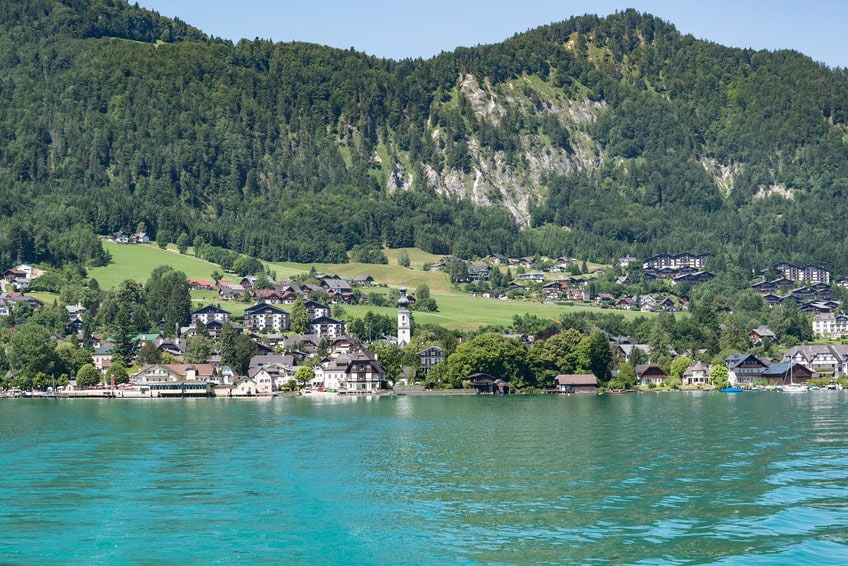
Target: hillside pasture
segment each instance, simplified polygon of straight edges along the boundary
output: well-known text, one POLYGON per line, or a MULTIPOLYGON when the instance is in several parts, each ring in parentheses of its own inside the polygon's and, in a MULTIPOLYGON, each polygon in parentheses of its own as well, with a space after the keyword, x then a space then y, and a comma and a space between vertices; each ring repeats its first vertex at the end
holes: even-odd
MULTIPOLYGON (((451 286, 446 273, 423 271, 421 266, 438 260, 439 256, 412 249, 406 249, 413 266, 405 269, 396 263, 401 250, 385 250, 390 264, 313 264, 317 273, 335 273, 344 277, 352 277, 358 274, 369 274, 378 282, 396 288, 404 284, 412 294, 420 286, 427 285, 440 310, 434 313, 415 312, 414 316, 418 322, 436 324, 459 330, 472 330, 484 325, 510 325, 514 316, 534 315, 546 319, 557 320, 565 313, 595 310, 591 307, 555 305, 529 301, 492 299, 472 296, 451 286)), ((222 271, 219 266, 193 256, 180 254, 173 248, 163 250, 154 245, 120 245, 104 240, 104 248, 112 254, 112 262, 107 266, 90 269, 89 275, 97 280, 102 289, 113 289, 127 278, 144 284, 157 266, 166 265, 185 273, 187 278, 212 280, 212 271, 222 271)), ((213 303, 228 311, 236 318, 242 318, 245 309, 253 303, 238 301, 222 301, 214 291, 191 292, 194 309, 213 303)), ((312 265, 295 263, 266 263, 266 267, 275 272, 278 279, 309 273, 312 265)), ((368 311, 394 316, 396 308, 365 305, 344 305, 345 318, 361 317, 368 311)), ((363 288, 363 292, 386 293, 386 287, 363 288)), ((639 312, 614 311, 630 318, 644 314, 639 312)), ((237 275, 224 273, 224 279, 237 280, 237 275)), ((290 305, 283 305, 284 310, 290 310, 290 305)))
POLYGON ((221 271, 219 266, 191 255, 182 255, 174 248, 163 250, 152 244, 117 244, 104 239, 102 247, 112 255, 112 262, 106 266, 89 269, 89 276, 97 280, 102 289, 112 289, 118 286, 123 280, 133 280, 144 284, 157 266, 167 265, 186 274, 187 279, 201 279, 212 280, 212 271, 221 271))

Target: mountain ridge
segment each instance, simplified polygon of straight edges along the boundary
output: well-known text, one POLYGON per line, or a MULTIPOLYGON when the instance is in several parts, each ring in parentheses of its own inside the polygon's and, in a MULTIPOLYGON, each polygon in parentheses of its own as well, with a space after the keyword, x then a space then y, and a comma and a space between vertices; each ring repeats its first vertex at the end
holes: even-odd
POLYGON ((174 242, 179 233, 270 260, 343 261, 354 246, 416 246, 430 252, 472 257, 489 253, 567 255, 603 260, 626 254, 690 251, 714 253, 718 270, 737 270, 736 279, 778 260, 821 263, 837 271, 848 262, 843 195, 848 174, 848 81, 844 70, 831 70, 796 52, 740 50, 697 40, 658 18, 629 10, 604 18, 585 15, 518 34, 499 44, 459 49, 428 59, 394 61, 312 44, 241 40, 236 44, 209 37, 189 25, 118 1, 32 0, 0 17, 0 94, 10 103, 0 113, 0 182, 6 195, 0 203, 0 262, 76 260, 49 247, 76 224, 79 238, 142 227, 158 239, 174 242))

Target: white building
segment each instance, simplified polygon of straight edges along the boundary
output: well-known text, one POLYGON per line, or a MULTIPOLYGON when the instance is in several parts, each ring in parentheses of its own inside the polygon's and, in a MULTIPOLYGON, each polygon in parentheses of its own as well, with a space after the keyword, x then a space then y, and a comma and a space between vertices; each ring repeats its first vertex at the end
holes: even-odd
POLYGON ((214 321, 222 323, 229 321, 231 313, 218 307, 212 305, 208 305, 191 313, 191 319, 192 323, 201 322, 205 325, 209 325, 209 323, 214 321))
POLYGON ((334 391, 348 393, 373 393, 379 391, 385 379, 385 369, 372 353, 366 352, 358 352, 348 355, 342 355, 334 359, 329 359, 314 368, 315 374, 309 385, 314 388, 322 388, 328 391, 334 391))
POLYGON ((402 348, 411 342, 411 324, 410 313, 408 309, 410 302, 407 296, 405 287, 401 285, 400 292, 400 297, 398 300, 398 345, 402 348))
POLYGON ((288 330, 290 326, 290 316, 288 312, 271 304, 261 303, 244 310, 245 326, 255 332, 268 331, 278 332, 288 330))
POLYGON ((814 316, 812 324, 813 334, 827 338, 838 338, 848 336, 848 316, 843 314, 837 315, 830 313, 821 313, 814 316))

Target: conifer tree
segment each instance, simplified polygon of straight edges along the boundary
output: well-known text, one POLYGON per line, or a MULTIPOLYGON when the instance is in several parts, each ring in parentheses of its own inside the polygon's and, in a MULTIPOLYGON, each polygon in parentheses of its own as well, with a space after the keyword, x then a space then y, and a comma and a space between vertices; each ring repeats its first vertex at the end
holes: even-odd
POLYGON ((308 332, 309 328, 310 318, 305 305, 301 297, 297 297, 292 306, 291 321, 291 328, 293 332, 300 334, 304 334, 308 332))

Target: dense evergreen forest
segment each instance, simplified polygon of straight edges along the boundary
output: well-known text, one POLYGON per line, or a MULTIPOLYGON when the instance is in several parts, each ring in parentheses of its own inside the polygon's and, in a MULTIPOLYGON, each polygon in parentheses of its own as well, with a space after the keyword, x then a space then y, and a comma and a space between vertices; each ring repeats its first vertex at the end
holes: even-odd
POLYGON ((57 264, 108 262, 96 236, 119 231, 147 231, 156 241, 173 242, 183 236, 269 260, 344 262, 353 247, 410 247, 467 258, 498 252, 513 256, 562 254, 603 262, 628 253, 636 256, 687 251, 713 254, 711 269, 740 279, 777 261, 820 264, 842 276, 848 273, 848 82, 845 69, 829 69, 798 53, 731 49, 683 35, 662 20, 630 10, 604 18, 585 16, 529 31, 496 45, 459 49, 428 60, 392 61, 311 44, 242 40, 236 45, 119 0, 28 0, 2 3, 0 29, 0 267, 23 261, 57 264))

